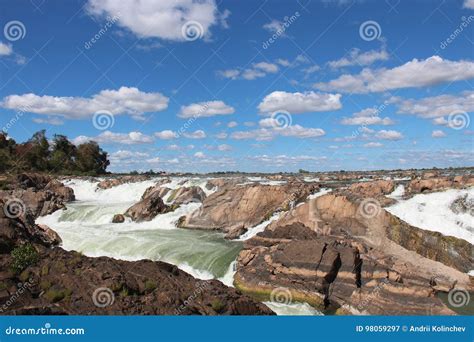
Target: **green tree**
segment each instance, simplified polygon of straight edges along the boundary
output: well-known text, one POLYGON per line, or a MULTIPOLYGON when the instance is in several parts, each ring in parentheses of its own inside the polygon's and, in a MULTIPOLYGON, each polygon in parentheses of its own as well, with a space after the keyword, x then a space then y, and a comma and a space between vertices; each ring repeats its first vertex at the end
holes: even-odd
POLYGON ((79 145, 77 149, 76 164, 78 171, 89 174, 102 174, 106 173, 106 169, 109 164, 108 156, 106 152, 102 150, 96 142, 91 141, 86 143, 79 145))
POLYGON ((54 134, 53 145, 50 160, 50 168, 54 171, 58 172, 63 171, 69 172, 74 171, 76 166, 75 161, 77 150, 76 146, 69 141, 66 136, 58 134, 54 134))

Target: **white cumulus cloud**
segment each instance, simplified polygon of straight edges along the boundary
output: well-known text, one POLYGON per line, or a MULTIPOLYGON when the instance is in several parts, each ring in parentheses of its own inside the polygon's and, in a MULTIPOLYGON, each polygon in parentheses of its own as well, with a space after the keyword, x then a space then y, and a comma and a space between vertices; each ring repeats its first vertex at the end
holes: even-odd
POLYGON ((234 108, 226 104, 222 101, 209 101, 205 102, 195 103, 185 106, 182 106, 180 111, 177 116, 181 118, 204 117, 210 117, 218 115, 229 115, 235 112, 234 108))
POLYGON ((270 113, 278 111, 287 111, 292 114, 308 112, 314 112, 333 111, 342 108, 342 105, 340 101, 341 95, 339 94, 330 94, 314 92, 312 91, 303 93, 299 92, 291 93, 283 91, 274 91, 265 97, 262 102, 258 106, 258 108, 261 113, 270 113))
POLYGON ((357 75, 345 74, 328 82, 322 82, 314 84, 314 88, 326 91, 336 91, 354 93, 382 92, 395 89, 415 87, 425 87, 447 82, 459 81, 474 78, 474 63, 466 60, 456 61, 445 60, 438 56, 433 56, 423 60, 414 59, 400 66, 390 69, 383 68, 374 70, 369 68, 364 69, 357 75))

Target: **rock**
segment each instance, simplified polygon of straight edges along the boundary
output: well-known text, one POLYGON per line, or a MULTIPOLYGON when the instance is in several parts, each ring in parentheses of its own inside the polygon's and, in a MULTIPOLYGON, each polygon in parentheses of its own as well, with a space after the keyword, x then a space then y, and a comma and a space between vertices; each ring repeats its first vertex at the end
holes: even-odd
POLYGON ((363 197, 377 197, 381 195, 385 195, 389 194, 394 191, 395 185, 393 181, 389 180, 379 180, 375 181, 355 183, 350 186, 349 190, 362 196, 363 197))
POLYGON ((318 309, 347 314, 355 313, 397 315, 410 313, 414 315, 437 314, 454 314, 440 299, 433 295, 435 291, 430 284, 429 279, 419 277, 417 265, 399 267, 381 258, 366 252, 368 248, 360 249, 361 243, 348 239, 317 235, 310 228, 299 224, 268 230, 247 241, 237 260, 237 272, 234 279, 234 285, 243 292, 261 298, 271 298, 280 295, 285 297, 286 301, 306 301, 318 309), (399 271, 404 272, 402 281, 399 271), (295 234, 299 239, 292 239, 295 234))
POLYGON ((144 199, 154 193, 156 193, 159 197, 163 198, 171 189, 164 187, 161 186, 163 185, 156 185, 148 188, 145 191, 141 198, 142 199, 144 199))
POLYGON ((37 173, 22 173, 17 176, 17 180, 18 184, 22 189, 33 188, 37 189, 38 190, 44 189, 45 186, 51 181, 51 177, 50 176, 37 173))
POLYGON ((51 180, 43 189, 51 191, 55 193, 65 202, 71 202, 75 200, 75 195, 73 189, 69 187, 64 186, 64 184, 57 180, 51 180))
POLYGON ((122 214, 116 214, 113 216, 112 223, 121 223, 125 222, 125 216, 122 214))
POLYGON ((140 182, 145 181, 150 179, 150 176, 146 175, 132 175, 128 176, 122 176, 114 178, 109 178, 102 181, 98 183, 97 187, 100 189, 109 189, 116 186, 128 183, 140 182))
POLYGON ((163 214, 172 210, 169 206, 165 205, 162 199, 157 192, 154 192, 131 207, 126 211, 124 215, 130 217, 134 221, 138 222, 145 221, 150 221, 154 218, 159 214, 163 214))
POLYGON ((465 196, 461 196, 456 199, 450 206, 450 208, 453 212, 457 214, 461 214, 466 213, 472 216, 474 216, 474 199, 468 198, 468 194, 463 195, 465 196))
POLYGON ((206 194, 204 192, 200 187, 196 186, 190 187, 182 187, 171 191, 171 193, 168 198, 168 201, 179 205, 191 203, 196 202, 202 202, 206 198, 206 194))
POLYGON ((430 191, 441 190, 449 188, 452 186, 452 181, 445 177, 446 178, 440 178, 420 179, 412 180, 408 185, 408 192, 413 193, 421 193, 430 191))
POLYGON ((216 229, 221 230, 225 233, 230 233, 229 236, 234 236, 237 234, 236 230, 247 229, 256 225, 269 218, 276 210, 288 210, 292 204, 304 199, 315 189, 315 185, 303 183, 295 183, 283 185, 273 186, 256 184, 228 187, 221 188, 204 199, 202 207, 187 216, 181 222, 182 226, 187 228, 210 229, 216 229))

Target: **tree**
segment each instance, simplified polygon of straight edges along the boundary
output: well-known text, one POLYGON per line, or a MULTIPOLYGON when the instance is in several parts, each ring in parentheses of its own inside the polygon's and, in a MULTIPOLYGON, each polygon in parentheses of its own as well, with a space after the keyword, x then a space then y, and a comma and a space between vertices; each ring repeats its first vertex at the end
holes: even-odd
POLYGON ((50 151, 49 150, 49 143, 46 137, 46 130, 42 130, 33 134, 33 135, 27 143, 23 144, 25 148, 23 156, 27 164, 28 168, 37 171, 48 171, 49 167, 48 159, 50 151))
POLYGON ((79 145, 77 149, 76 162, 77 169, 81 172, 91 174, 102 174, 106 173, 106 168, 110 163, 107 153, 101 149, 97 143, 92 141, 79 145))
POLYGON ((54 171, 58 170, 71 171, 75 170, 75 161, 77 150, 76 146, 69 141, 65 135, 54 134, 53 147, 51 154, 50 163, 50 168, 54 171))

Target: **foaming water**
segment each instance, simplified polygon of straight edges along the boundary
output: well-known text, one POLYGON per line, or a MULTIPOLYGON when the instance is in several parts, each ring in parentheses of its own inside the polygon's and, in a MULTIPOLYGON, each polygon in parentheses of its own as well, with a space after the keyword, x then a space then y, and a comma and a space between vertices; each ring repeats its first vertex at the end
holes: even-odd
POLYGON ((407 200, 402 200, 390 207, 386 208, 389 212, 397 216, 403 220, 414 226, 427 230, 439 232, 448 236, 452 236, 466 240, 474 245, 474 235, 473 218, 468 211, 455 213, 451 207, 454 201, 460 197, 467 195, 470 200, 474 199, 474 187, 466 190, 459 190, 453 189, 441 192, 426 194, 419 194, 407 200))
POLYGON ((278 212, 273 214, 273 216, 269 219, 249 229, 236 240, 240 241, 244 241, 249 239, 255 236, 259 233, 264 231, 267 226, 272 222, 278 219, 280 215, 278 212))
POLYGON ((402 183, 395 188, 393 192, 386 196, 387 197, 399 200, 402 199, 402 198, 405 193, 405 187, 402 183))
MULTIPOLYGON (((48 225, 62 237, 64 249, 79 251, 89 256, 107 256, 125 260, 137 260, 141 259, 160 260, 176 265, 185 271, 200 279, 208 279, 225 277, 231 265, 235 260, 242 247, 241 242, 225 240, 223 234, 217 232, 176 228, 176 223, 181 216, 188 214, 199 208, 201 203, 192 203, 181 206, 173 212, 159 215, 149 222, 133 222, 128 217, 124 223, 117 224, 111 223, 115 214, 123 213, 141 198, 144 191, 150 186, 155 185, 159 178, 141 182, 123 184, 109 189, 97 189, 98 182, 74 179, 65 182, 67 186, 72 187, 76 195, 77 201, 67 205, 67 210, 61 210, 47 216, 38 218, 37 222, 48 225)), ((189 180, 176 178, 161 186, 175 188, 194 185, 204 187, 208 180, 202 179, 189 180)))
POLYGON ((288 304, 269 301, 267 302, 262 302, 278 315, 299 315, 304 316, 323 315, 322 313, 306 303, 290 303, 288 304))

